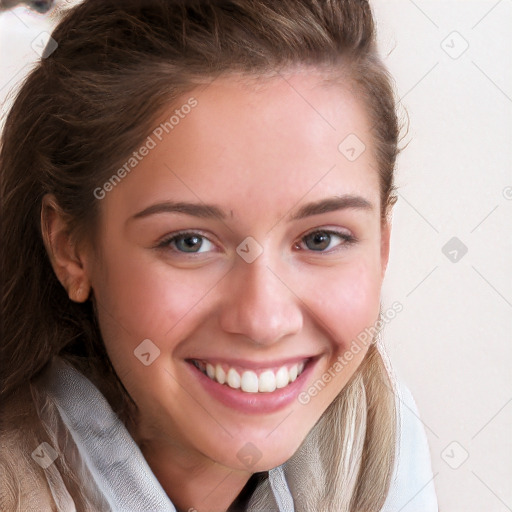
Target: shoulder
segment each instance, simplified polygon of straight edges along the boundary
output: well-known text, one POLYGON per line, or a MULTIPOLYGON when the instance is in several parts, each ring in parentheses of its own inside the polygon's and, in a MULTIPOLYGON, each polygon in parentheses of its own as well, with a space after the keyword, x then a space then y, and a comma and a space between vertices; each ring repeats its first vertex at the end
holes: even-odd
POLYGON ((28 384, 14 393, 2 402, 2 410, 0 428, 0 479, 3 483, 0 487, 0 510, 19 511, 26 511, 55 510, 43 468, 32 459, 32 454, 40 444, 37 425, 38 421, 37 415, 34 408, 28 384))
POLYGON ((390 512, 398 510, 405 512, 412 512, 418 510, 425 512, 438 512, 438 507, 432 472, 430 454, 424 423, 423 423, 416 403, 411 392, 403 380, 398 375, 392 375, 395 386, 395 390, 397 414, 397 451, 393 478, 387 499, 381 512, 390 512))

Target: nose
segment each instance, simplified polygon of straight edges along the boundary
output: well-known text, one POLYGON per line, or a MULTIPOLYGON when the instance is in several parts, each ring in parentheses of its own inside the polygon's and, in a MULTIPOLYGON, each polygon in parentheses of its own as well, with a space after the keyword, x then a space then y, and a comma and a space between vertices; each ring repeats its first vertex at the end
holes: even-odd
POLYGON ((245 336, 257 345, 271 345, 285 337, 300 332, 303 324, 303 318, 300 299, 294 294, 290 283, 271 268, 263 255, 250 264, 240 258, 230 272, 225 284, 226 288, 220 318, 220 326, 226 332, 245 336))

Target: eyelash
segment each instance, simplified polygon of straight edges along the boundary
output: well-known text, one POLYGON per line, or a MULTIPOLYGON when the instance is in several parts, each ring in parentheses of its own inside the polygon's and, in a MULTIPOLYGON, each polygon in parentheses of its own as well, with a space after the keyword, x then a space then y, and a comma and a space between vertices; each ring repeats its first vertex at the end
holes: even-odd
POLYGON ((197 236, 203 239, 205 239, 211 242, 209 238, 197 231, 182 231, 169 236, 164 238, 157 246, 157 248, 162 249, 170 249, 174 252, 184 255, 192 256, 193 257, 202 253, 197 253, 191 252, 189 253, 171 248, 171 244, 176 240, 182 238, 186 238, 192 236, 197 236))
MULTIPOLYGON (((357 240, 354 236, 341 231, 329 229, 316 229, 302 236, 300 241, 302 241, 306 238, 318 233, 337 236, 343 240, 336 248, 325 251, 320 251, 308 250, 312 253, 323 254, 328 254, 342 249, 357 242, 357 240)), ((200 238, 205 239, 212 243, 210 239, 198 231, 183 231, 174 234, 163 239, 157 246, 158 249, 170 249, 174 252, 184 255, 192 256, 193 257, 203 253, 181 251, 174 248, 171 249, 171 244, 180 238, 184 238, 192 236, 197 236, 200 238)), ((294 244, 295 248, 300 242, 294 244)))
MULTIPOLYGON (((345 248, 350 245, 354 244, 358 240, 352 235, 341 231, 329 229, 317 229, 307 233, 302 238, 301 236, 301 241, 307 237, 314 235, 318 233, 337 236, 344 241, 334 248, 326 251, 318 251, 308 250, 313 253, 323 254, 327 254, 341 250, 345 248)), ((295 246, 298 244, 294 244, 294 248, 295 246)))

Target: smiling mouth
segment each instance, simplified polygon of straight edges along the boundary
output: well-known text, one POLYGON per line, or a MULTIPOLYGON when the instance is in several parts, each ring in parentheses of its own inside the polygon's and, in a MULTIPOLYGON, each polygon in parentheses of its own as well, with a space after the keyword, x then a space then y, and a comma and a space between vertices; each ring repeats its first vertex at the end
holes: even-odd
POLYGON ((239 369, 220 363, 215 364, 202 360, 193 359, 189 361, 200 371, 210 379, 215 382, 246 393, 270 393, 283 388, 294 382, 297 378, 304 370, 310 359, 305 359, 297 363, 282 366, 276 369, 245 370, 239 369))

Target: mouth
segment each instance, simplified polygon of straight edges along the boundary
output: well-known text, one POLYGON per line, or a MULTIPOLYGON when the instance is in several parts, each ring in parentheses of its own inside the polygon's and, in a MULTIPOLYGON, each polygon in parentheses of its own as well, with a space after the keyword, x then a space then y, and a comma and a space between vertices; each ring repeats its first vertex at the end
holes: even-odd
POLYGON ((246 360, 189 359, 185 359, 188 368, 192 386, 198 385, 216 402, 222 404, 230 410, 245 414, 268 414, 275 413, 293 405, 302 389, 310 379, 321 356, 299 357, 292 359, 271 362, 257 362, 246 360))
POLYGON ((214 382, 245 393, 271 393, 277 390, 285 388, 295 381, 303 372, 311 358, 307 358, 292 364, 284 364, 277 367, 273 367, 254 369, 249 369, 225 363, 193 359, 189 361, 202 373, 214 382))

